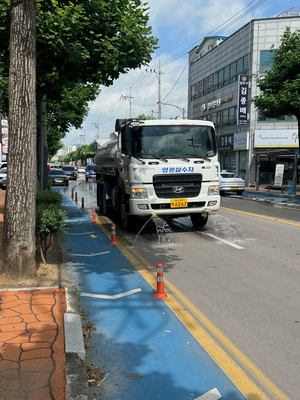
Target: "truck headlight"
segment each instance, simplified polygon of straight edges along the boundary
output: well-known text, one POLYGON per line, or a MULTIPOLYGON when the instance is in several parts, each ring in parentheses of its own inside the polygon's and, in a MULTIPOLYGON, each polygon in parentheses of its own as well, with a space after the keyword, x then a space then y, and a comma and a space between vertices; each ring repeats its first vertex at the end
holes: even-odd
POLYGON ((219 195, 219 185, 210 185, 208 188, 207 196, 208 194, 208 196, 219 195))
POLYGON ((147 192, 145 188, 132 188, 131 191, 132 195, 132 199, 143 199, 148 198, 148 196, 147 192))

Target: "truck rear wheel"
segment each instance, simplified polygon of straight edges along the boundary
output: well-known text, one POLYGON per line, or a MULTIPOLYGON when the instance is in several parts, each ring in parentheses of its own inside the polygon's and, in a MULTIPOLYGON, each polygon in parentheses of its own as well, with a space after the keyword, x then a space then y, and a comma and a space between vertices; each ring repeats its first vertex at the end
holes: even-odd
POLYGON ((208 214, 206 213, 193 213, 195 214, 190 214, 190 216, 192 223, 194 227, 204 227, 206 224, 208 220, 208 214))
POLYGON ((97 186, 97 204, 102 215, 106 216, 107 214, 107 206, 106 193, 103 185, 99 184, 97 186))
POLYGON ((106 192, 104 186, 102 186, 101 195, 101 213, 105 216, 107 216, 107 205, 106 192))

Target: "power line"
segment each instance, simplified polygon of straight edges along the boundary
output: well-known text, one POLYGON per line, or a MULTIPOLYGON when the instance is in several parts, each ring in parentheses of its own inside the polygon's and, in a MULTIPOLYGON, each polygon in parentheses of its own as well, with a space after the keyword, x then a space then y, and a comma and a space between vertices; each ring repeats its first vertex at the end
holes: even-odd
MULTIPOLYGON (((248 14, 263 3, 266 1, 264 0, 252 0, 252 1, 221 24, 205 36, 215 36, 228 28, 237 22, 248 14)), ((148 68, 155 70, 155 68, 169 65, 174 62, 181 58, 185 55, 194 47, 199 44, 200 41, 204 39, 204 37, 198 40, 183 50, 172 56, 164 60, 159 64, 155 64, 148 68)), ((136 81, 131 87, 131 91, 126 92, 125 96, 131 95, 131 93, 135 93, 139 88, 143 86, 148 79, 150 75, 143 71, 136 81)), ((124 105, 118 102, 113 111, 101 122, 104 124, 112 120, 122 107, 124 105)), ((204 25, 183 41, 179 45, 174 48, 175 49, 179 47, 198 32, 203 29, 203 27, 213 20, 219 15, 223 13, 226 8, 228 8, 228 5, 204 25)), ((189 62, 187 62, 174 85, 162 101, 166 99, 174 89, 180 80, 189 62)), ((232 1, 229 6, 235 2, 236 1, 232 1)), ((167 55, 171 53, 173 51, 169 51, 167 55)))

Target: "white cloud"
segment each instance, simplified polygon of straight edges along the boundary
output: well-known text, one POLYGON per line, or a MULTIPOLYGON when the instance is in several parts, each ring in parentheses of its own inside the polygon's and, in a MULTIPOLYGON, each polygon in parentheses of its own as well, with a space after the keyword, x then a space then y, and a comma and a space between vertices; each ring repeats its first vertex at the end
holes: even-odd
POLYGON ((101 138, 108 138, 114 127, 116 118, 128 118, 130 114, 130 103, 133 118, 142 113, 150 116, 152 112, 157 116, 158 106, 158 77, 159 61, 161 65, 161 101, 175 106, 162 105, 162 118, 168 118, 180 115, 181 111, 174 106, 187 110, 188 80, 187 82, 188 69, 186 65, 188 60, 188 51, 201 42, 206 35, 217 35, 228 36, 253 18, 271 17, 276 15, 285 9, 293 7, 292 0, 286 0, 283 5, 282 0, 273 0, 271 5, 261 0, 250 1, 240 0, 229 0, 225 3, 221 0, 206 1, 202 0, 148 0, 150 20, 150 24, 153 29, 153 35, 159 38, 159 49, 154 53, 150 68, 154 68, 156 72, 146 72, 146 68, 134 70, 116 80, 110 88, 103 87, 100 95, 95 102, 91 103, 89 115, 83 123, 82 130, 72 130, 63 141, 67 145, 78 143, 83 144, 83 136, 86 143, 91 143, 99 132, 101 138), (253 6, 260 4, 257 8, 253 6))

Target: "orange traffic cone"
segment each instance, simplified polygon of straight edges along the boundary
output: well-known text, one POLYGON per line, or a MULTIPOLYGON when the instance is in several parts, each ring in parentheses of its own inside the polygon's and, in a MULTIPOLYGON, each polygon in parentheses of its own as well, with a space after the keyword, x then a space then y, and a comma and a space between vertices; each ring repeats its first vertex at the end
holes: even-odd
POLYGON ((154 296, 154 298, 166 298, 168 297, 166 293, 165 295, 164 289, 164 285, 163 268, 163 264, 157 264, 157 292, 154 296))
POLYGON ((96 222, 97 220, 96 214, 95 211, 95 207, 92 207, 92 222, 96 222))
POLYGON ((109 243, 113 244, 117 244, 116 239, 116 226, 117 225, 113 224, 111 226, 111 242, 109 243))

